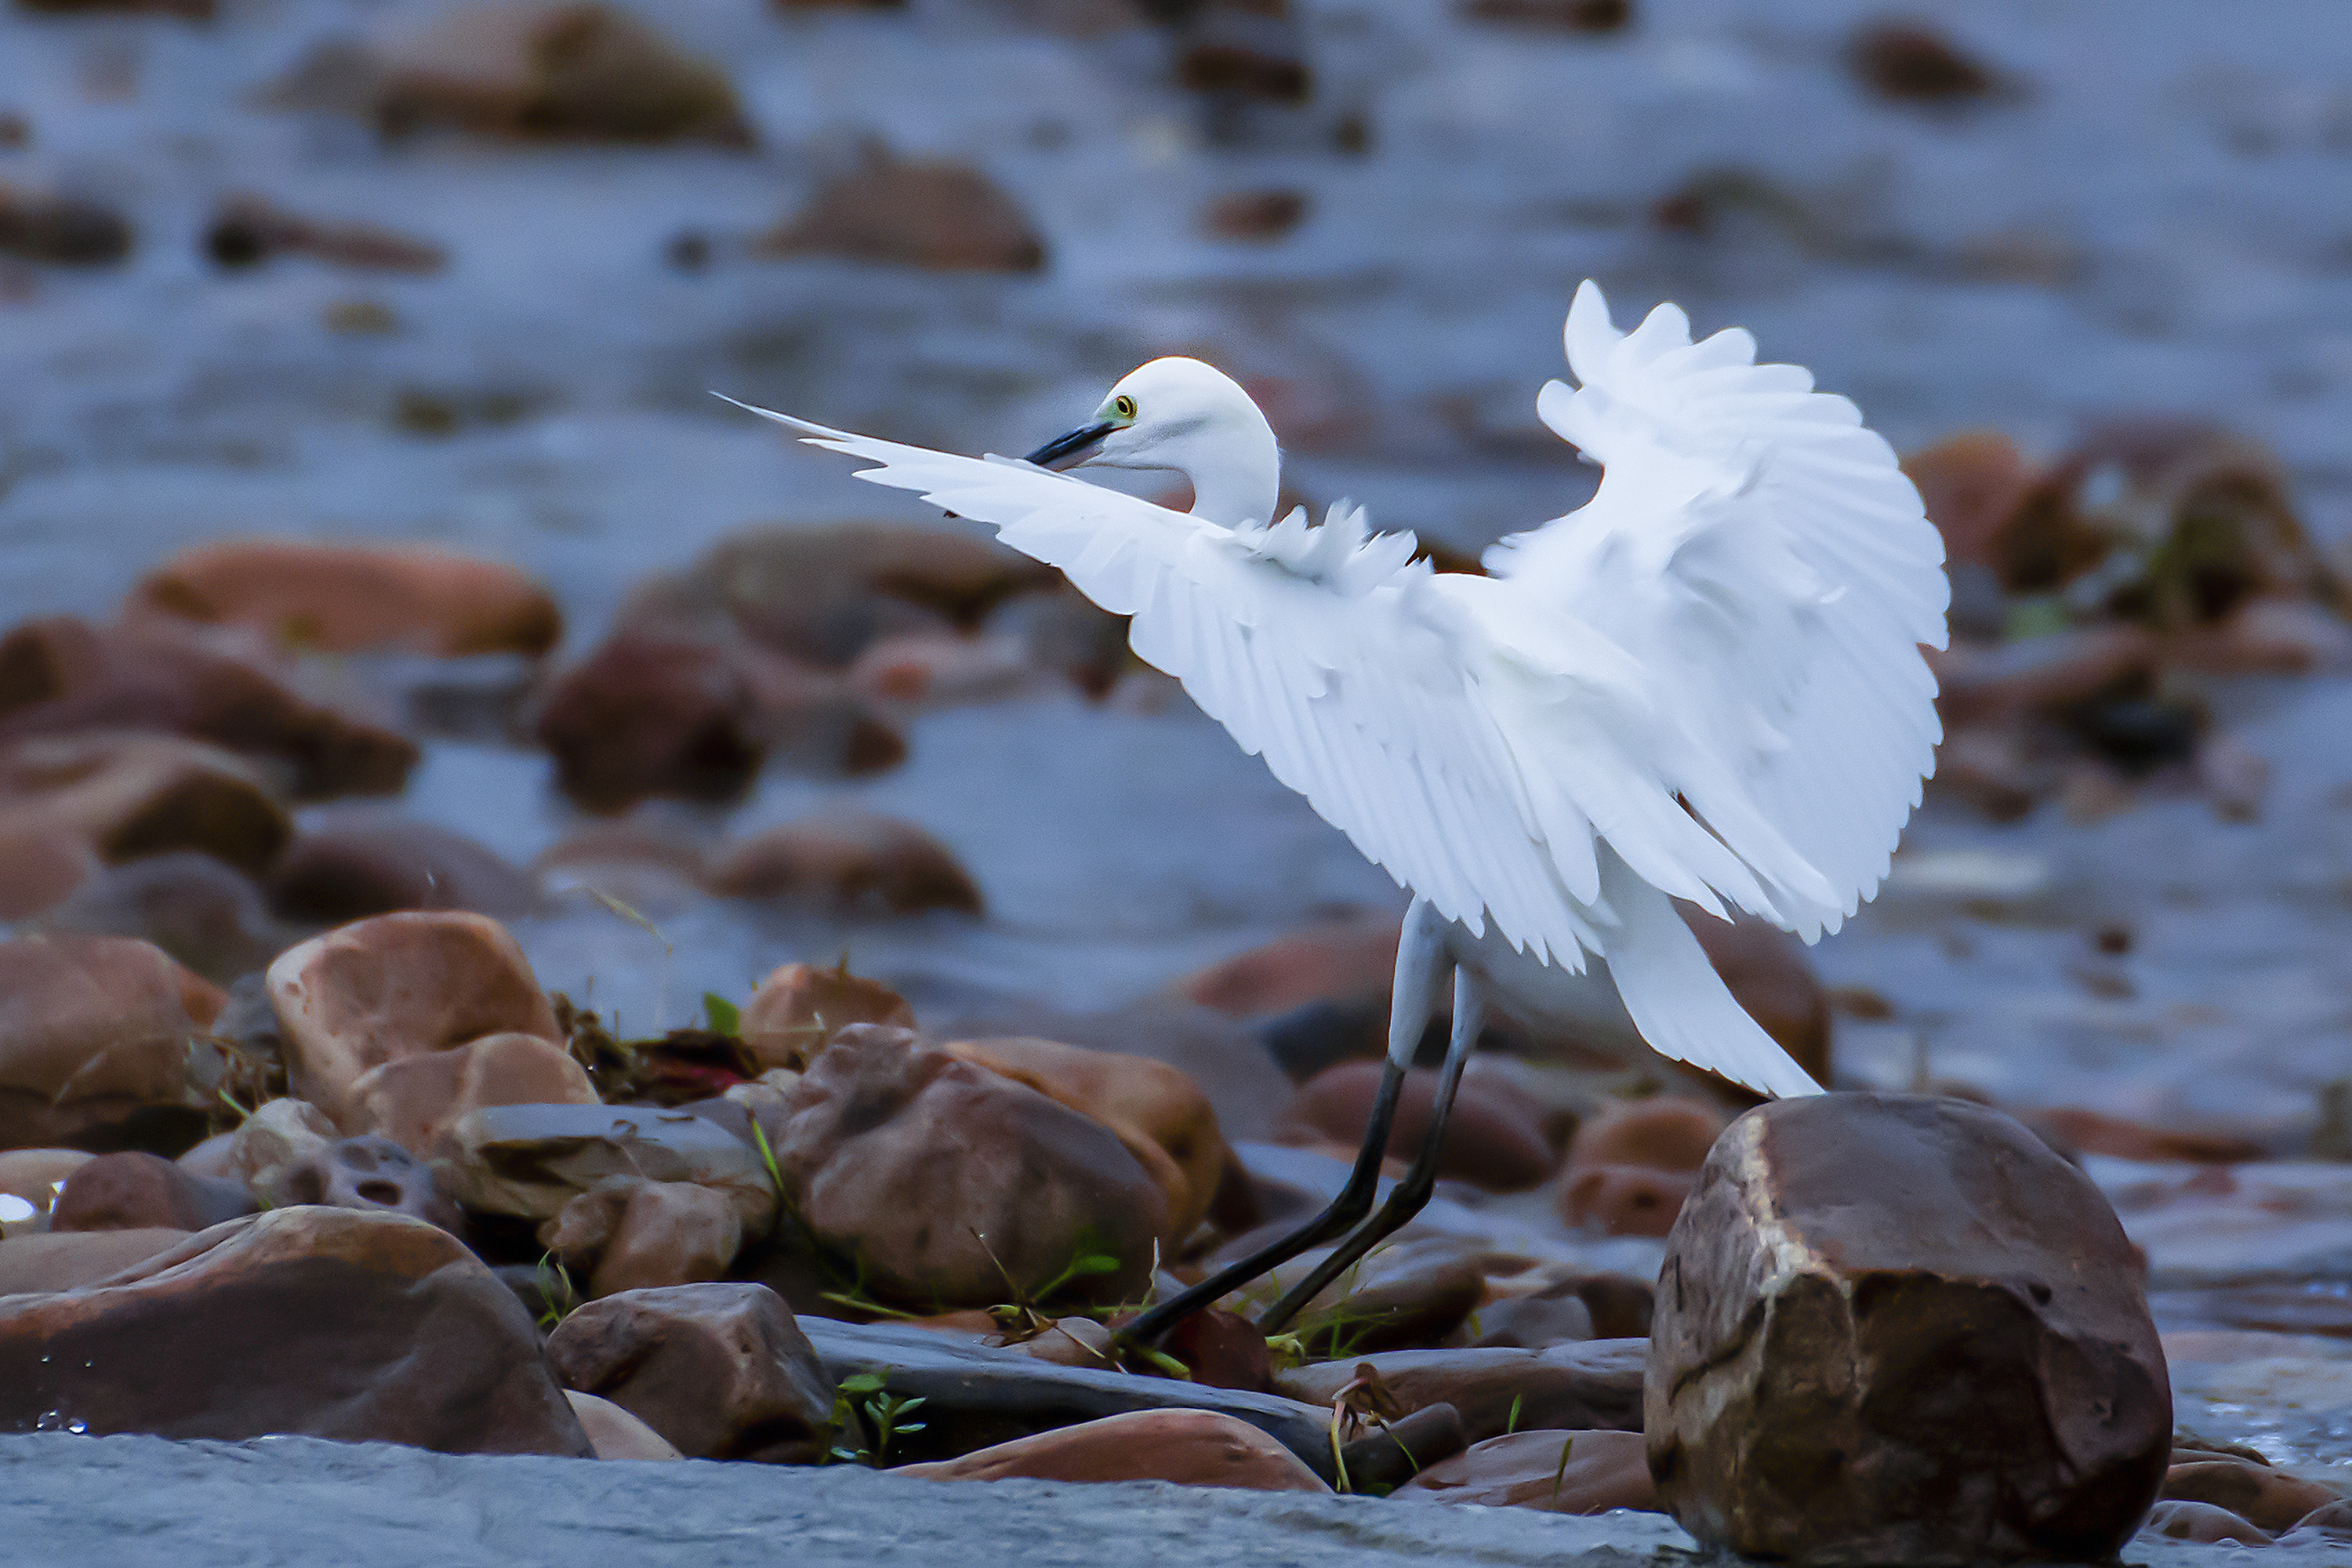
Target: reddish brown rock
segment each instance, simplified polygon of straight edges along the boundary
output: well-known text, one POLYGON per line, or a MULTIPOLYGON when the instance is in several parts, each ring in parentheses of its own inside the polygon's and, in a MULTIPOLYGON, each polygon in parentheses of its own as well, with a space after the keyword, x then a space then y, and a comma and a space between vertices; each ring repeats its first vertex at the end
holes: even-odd
POLYGON ((131 937, 150 942, 205 979, 226 985, 264 968, 285 946, 289 939, 268 910, 259 886, 246 874, 206 853, 183 849, 100 868, 64 900, 42 913, 38 928, 48 932, 131 937))
POLYGON ((1402 1350, 1306 1365, 1276 1374, 1277 1392, 1326 1408, 1369 1367, 1397 1416, 1442 1403, 1454 1406, 1468 1441, 1474 1443, 1527 1429, 1640 1431, 1647 1342, 1621 1340, 1556 1345, 1543 1351, 1507 1349, 1402 1350))
POLYGON ((561 640, 562 617, 551 595, 526 574, 504 563, 421 547, 261 539, 205 545, 182 552, 142 580, 126 603, 126 614, 169 616, 247 626, 287 647, 337 653, 393 649, 446 656, 504 652, 541 655, 561 640))
POLYGON ((709 878, 712 889, 725 896, 805 904, 848 915, 908 915, 936 908, 979 915, 983 908, 980 890, 945 847, 916 825, 876 814, 845 809, 766 829, 730 846, 716 858, 709 878))
POLYGON ((1164 1238, 1171 1253, 1205 1219, 1232 1156, 1205 1094, 1185 1072, 1156 1061, 1034 1038, 1013 1037, 951 1042, 942 1047, 960 1058, 1019 1082, 1109 1127, 1152 1175, 1168 1198, 1170 1221, 1164 1238))
POLYGON ((622 1179, 599 1186, 571 1200, 557 1216, 540 1226, 540 1239, 576 1278, 584 1278, 592 1299, 629 1291, 721 1279, 743 1245, 744 1222, 724 1193, 691 1183, 622 1179))
POLYGON ((767 1131, 789 1200, 814 1234, 829 1246, 866 1263, 868 1288, 889 1298, 940 1305, 987 1305, 1049 1284, 1082 1256, 1108 1256, 1117 1267, 1071 1280, 1071 1288, 1099 1300, 1131 1298, 1148 1279, 1159 1237, 1167 1232, 1167 1204, 1160 1188, 1109 1129, 1025 1087, 916 1042, 908 1032, 869 1024, 839 1031, 786 1095, 780 1118, 767 1131))
POLYGON ((1999 76, 1941 33, 1921 22, 1886 21, 1869 25, 1857 33, 1849 48, 1849 66, 1858 81, 1878 96, 1888 100, 1945 105, 1982 99, 1992 94, 2000 85, 1999 76))
MULTIPOLYGON (((1490 1088, 1465 1083, 1459 1089, 1440 1149, 1439 1174, 1496 1191, 1519 1191, 1539 1184, 1552 1171, 1555 1155, 1538 1121, 1522 1105, 1490 1088)), ((1335 1142, 1354 1147, 1363 1139, 1385 1067, 1378 1061, 1361 1061, 1330 1067, 1302 1086, 1285 1115, 1286 1123, 1309 1130, 1335 1142)), ((1429 1126, 1439 1074, 1433 1069, 1416 1069, 1408 1073, 1387 1146, 1390 1155, 1409 1160, 1419 1154, 1429 1126)))
POLYGON ((1636 1432, 1529 1430, 1477 1443, 1464 1453, 1426 1467, 1392 1494, 1401 1500, 1534 1508, 1570 1514, 1596 1514, 1618 1509, 1659 1511, 1660 1504, 1649 1472, 1643 1436, 1636 1432))
POLYGON ((1328 1493, 1328 1486, 1278 1441, 1236 1417, 1210 1410, 1143 1410, 1094 1420, 980 1449, 953 1459, 899 1467, 895 1474, 937 1480, 993 1480, 1019 1478, 1075 1482, 1160 1480, 1195 1486, 1328 1493))
POLYGON ((2133 1248, 2098 1188, 2015 1121, 1969 1101, 1879 1094, 1836 1094, 1776 1102, 1747 1113, 1719 1138, 1670 1239, 1658 1291, 1644 1399, 1651 1466, 1666 1508, 1702 1542, 1749 1554, 1932 1563, 2033 1556, 2094 1561, 2112 1553, 2133 1531, 2161 1483, 2172 1430, 2168 1378, 2133 1248))
POLYGON ((1510 1280, 1511 1293, 1497 1295, 1477 1310, 1478 1344, 1539 1349, 1554 1343, 1588 1339, 1648 1338, 1654 1307, 1652 1284, 1633 1275, 1606 1271, 1590 1273, 1541 1270, 1523 1289, 1519 1279, 1510 1280))
POLYGON ((460 910, 500 918, 530 913, 539 900, 534 879, 475 840, 434 824, 370 816, 331 820, 302 833, 278 861, 267 880, 270 900, 278 914, 294 921, 338 923, 403 910, 460 910))
POLYGON ((0 745, 32 737, 104 730, 142 730, 184 734, 287 769, 298 798, 397 792, 418 757, 415 744, 368 715, 304 695, 253 635, 233 627, 208 627, 162 616, 103 630, 71 616, 29 620, 0 638, 0 745))
POLYGON ((851 974, 845 964, 830 967, 794 963, 782 965, 761 981, 740 1016, 741 1037, 766 1065, 799 1071, 838 1029, 855 1024, 873 1024, 912 1029, 916 1017, 904 999, 878 982, 851 974))
POLYGON ((402 1217, 302 1206, 252 1216, 200 1233, 102 1284, 61 1294, 16 1295, 0 1301, 0 1426, 21 1431, 62 1419, 89 1433, 142 1432, 179 1438, 245 1439, 276 1433, 396 1443, 451 1452, 531 1452, 585 1457, 590 1445, 541 1354, 537 1332, 517 1297, 452 1236, 402 1217))
POLYGON ((2284 1473, 2269 1466, 2230 1458, 2200 1456, 2186 1463, 2173 1463, 2165 1474, 2159 1497, 2167 1500, 2209 1504, 2226 1510, 2273 1534, 2287 1531, 2315 1510, 2339 1501, 2342 1495, 2331 1487, 2284 1473))
POLYGON ((0 942, 0 1148, 139 1145, 149 1134, 182 1149, 202 1136, 204 1119, 215 1103, 219 1056, 201 1039, 227 1000, 225 994, 147 942, 116 937, 45 936, 0 942))
POLYGON ((86 842, 101 858, 117 862, 183 850, 201 851, 252 875, 266 870, 291 835, 291 820, 257 769, 226 750, 176 736, 133 731, 31 737, 0 752, 0 817, 41 825, 47 832, 86 842))
MULTIPOLYGON (((2290 1532, 2290 1542, 2296 1544, 2306 1540, 2323 1541, 2336 1544, 2352 1543, 2352 1500, 2332 1501, 2315 1510, 2297 1522, 2294 1531, 2290 1532)), ((2159 1503, 2159 1510, 2168 1505, 2159 1503)))
POLYGON ((283 1184, 286 1173, 299 1162, 325 1148, 338 1136, 333 1123, 317 1108, 298 1099, 283 1098, 265 1102, 244 1120, 231 1136, 226 1162, 227 1177, 243 1182, 268 1207, 284 1206, 295 1201, 283 1184))
POLYGON ((599 1097, 585 1070, 565 1050, 546 1038, 515 1032, 490 1035, 457 1047, 394 1058, 369 1070, 353 1082, 348 1098, 355 1125, 381 1134, 422 1159, 438 1152, 445 1133, 459 1118, 481 1107, 535 1103, 596 1104, 599 1097))
POLYGON ((277 1184, 290 1202, 403 1215, 461 1235, 464 1224, 454 1202, 441 1188, 432 1170, 399 1146, 382 1137, 368 1135, 334 1141, 297 1157, 278 1175, 277 1184))
POLYGON ((640 1179, 661 1184, 691 1183, 724 1194, 750 1235, 764 1234, 772 1222, 776 1201, 764 1159, 751 1138, 749 1114, 731 1101, 718 1100, 688 1109, 626 1105, 526 1104, 479 1108, 459 1118, 446 1131, 447 1155, 435 1165, 460 1203, 478 1212, 544 1219, 557 1218, 582 1193, 640 1179))
POLYGON ((1279 1015, 1317 1000, 1385 998, 1391 984, 1399 939, 1400 922, 1387 917, 1366 917, 1314 925, 1210 966, 1178 983, 1181 993, 1196 1003, 1241 1017, 1279 1015))
POLYGON ((589 1439, 596 1458, 609 1460, 677 1460, 684 1456, 635 1415, 605 1399, 575 1391, 566 1391, 566 1396, 589 1439))
POLYGON ((614 813, 650 796, 725 801, 741 794, 772 750, 817 770, 860 775, 895 766, 905 755, 904 742, 834 675, 803 667, 742 639, 646 626, 625 626, 556 680, 538 720, 537 737, 556 757, 559 785, 592 812, 614 813))
POLYGON ((445 126, 492 136, 632 142, 707 140, 731 146, 749 146, 752 134, 733 89, 719 68, 681 53, 654 30, 616 7, 555 0, 479 0, 440 6, 380 34, 362 55, 341 69, 347 83, 313 85, 301 71, 278 93, 281 101, 308 102, 324 87, 348 107, 372 116, 387 138, 445 126))
POLYGON ((436 911, 387 914, 354 922, 288 950, 268 970, 268 991, 284 1036, 290 1086, 297 1096, 318 1106, 348 1131, 358 1125, 351 1096, 360 1076, 391 1059, 459 1046, 495 1033, 520 1032, 553 1041, 559 1035, 552 1009, 513 938, 493 920, 466 912, 436 911))
POLYGON ((801 212, 761 242, 768 252, 786 256, 809 255, 936 271, 1038 271, 1045 266, 1045 242, 1026 213, 1003 189, 976 169, 956 163, 899 160, 878 149, 869 149, 859 166, 822 185, 801 212))
POLYGON ((704 891, 705 868, 703 852, 693 844, 634 821, 593 822, 573 831, 533 860, 530 868, 552 895, 576 889, 592 890, 639 910, 668 909, 692 901, 704 891))
POLYGON ((1285 237, 1306 216, 1309 204, 1305 193, 1289 190, 1256 190, 1227 193, 1213 201, 1203 214, 1202 227, 1217 238, 1250 242, 1268 242, 1285 237))
POLYGON ((1632 0, 1464 0, 1458 8, 1462 16, 1475 20, 1587 34, 1607 33, 1622 29, 1631 20, 1633 10, 1632 0))
MULTIPOLYGON (((1290 1329, 1311 1358, 1323 1359, 1437 1344, 1459 1328, 1486 1298, 1487 1268, 1499 1260, 1485 1249, 1451 1236, 1412 1233, 1374 1251, 1302 1305, 1290 1329)), ((1330 1248, 1315 1248, 1271 1276, 1236 1290, 1227 1303, 1253 1316, 1260 1315, 1305 1273, 1328 1258, 1330 1248)), ((1253 1233, 1231 1239, 1212 1257, 1214 1263, 1242 1257, 1294 1226, 1296 1219, 1273 1222, 1253 1233)))
MULTIPOLYGON (((69 266, 107 266, 121 261, 131 250, 134 234, 129 223, 114 211, 86 200, 50 193, 14 190, 0 184, 0 255, 37 263, 69 266)), ((142 0, 145 6, 190 14, 209 14, 209 0, 142 0)), ((39 0, 39 8, 66 9, 91 8, 92 0, 39 0)))
POLYGON ((1559 1213, 1572 1225, 1593 1226, 1612 1235, 1666 1236, 1690 1189, 1692 1174, 1701 1167, 1724 1122, 1716 1110, 1696 1100, 1663 1096, 1622 1105, 1583 1122, 1571 1142, 1555 1195, 1559 1213))
POLYGON ((1694 1178, 1687 1173, 1622 1165, 1574 1167, 1564 1173, 1556 1193, 1559 1213, 1570 1225, 1595 1228, 1607 1235, 1664 1237, 1669 1233, 1691 1189, 1694 1178))
POLYGON ((65 900, 98 870, 100 861, 92 847, 75 837, 61 836, 37 814, 12 816, 0 815, 0 920, 19 920, 48 910, 65 900))
POLYGON ((763 1286, 743 1283, 704 1283, 623 1292, 585 1305, 565 1318, 547 1342, 547 1356, 569 1387, 609 1400, 640 1419, 687 1457, 807 1463, 822 1455, 829 1437, 835 1387, 782 1300, 763 1286))
POLYGON ((129 1269, 180 1245, 192 1233, 174 1228, 37 1233, 10 1236, 0 1248, 0 1296, 57 1292, 81 1289, 129 1269))
POLYGON ((51 1213, 51 1230, 60 1232, 165 1228, 193 1232, 256 1211, 257 1205, 241 1184, 209 1180, 189 1173, 173 1163, 144 1152, 124 1151, 100 1156, 75 1169, 56 1198, 51 1213))

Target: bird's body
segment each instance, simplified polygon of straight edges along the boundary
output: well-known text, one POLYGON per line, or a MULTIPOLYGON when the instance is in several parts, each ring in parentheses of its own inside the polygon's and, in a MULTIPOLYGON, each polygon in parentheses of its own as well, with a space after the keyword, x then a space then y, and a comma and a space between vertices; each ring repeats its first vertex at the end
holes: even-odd
POLYGON ((1947 597, 1940 541, 1885 444, 1799 367, 1754 363, 1754 341, 1737 330, 1692 344, 1681 311, 1663 306, 1631 335, 1612 328, 1597 289, 1585 285, 1568 320, 1568 353, 1583 388, 1548 384, 1538 411, 1606 470, 1589 505, 1487 552, 1488 576, 1434 574, 1407 534, 1375 535, 1344 501, 1314 527, 1301 510, 1270 523, 1279 462, 1271 429, 1240 387, 1196 361, 1157 360, 1119 383, 1093 422, 1034 456, 1184 471, 1195 486, 1193 510, 1181 513, 1024 461, 954 457, 782 419, 822 445, 877 462, 860 478, 919 492, 952 512, 994 523, 1006 543, 1053 564, 1105 609, 1132 616, 1131 644, 1458 933, 1445 944, 1523 1014, 1545 1012, 1545 972, 1572 975, 1600 955, 1643 1038, 1661 1052, 1778 1095, 1817 1087, 1732 1000, 1672 904, 1679 897, 1715 915, 1743 909, 1813 940, 1875 891, 1940 738, 1922 644, 1941 646, 1947 597))
POLYGON ((1279 453, 1266 420, 1236 383, 1197 361, 1158 359, 1120 380, 1089 423, 1020 460, 963 458, 861 437, 756 409, 823 446, 876 462, 859 474, 996 526, 1005 543, 1058 567, 1093 601, 1131 619, 1130 644, 1414 895, 1401 934, 1385 1074, 1361 1152, 1340 1196, 1307 1225, 1143 1312, 1123 1332, 1146 1343, 1226 1292, 1325 1240, 1339 1243, 1260 1321, 1270 1333, 1428 1200, 1451 1100, 1489 1004, 1537 1023, 1592 1018, 1600 958, 1642 1040, 1658 1052, 1780 1096, 1819 1088, 1735 1001, 1674 903, 1677 897, 1715 916, 1743 909, 1811 940, 1834 928, 1879 886, 1941 737, 1922 646, 1945 642, 1942 543, 1886 444, 1800 367, 1754 363, 1754 340, 1735 329, 1693 344, 1682 311, 1661 305, 1630 335, 1615 331, 1590 282, 1571 306, 1565 340, 1580 390, 1549 383, 1538 413, 1605 471, 1587 506, 1486 552, 1487 575, 1434 574, 1409 534, 1375 535, 1344 501, 1312 526, 1302 510, 1275 522, 1279 453), (1420 1157, 1376 1214, 1371 1202, 1404 1075, 1446 974, 1454 978, 1453 1033, 1420 1157), (1074 458, 1095 465, 1180 470, 1193 482, 1194 507, 1181 513, 1042 467, 1074 458))

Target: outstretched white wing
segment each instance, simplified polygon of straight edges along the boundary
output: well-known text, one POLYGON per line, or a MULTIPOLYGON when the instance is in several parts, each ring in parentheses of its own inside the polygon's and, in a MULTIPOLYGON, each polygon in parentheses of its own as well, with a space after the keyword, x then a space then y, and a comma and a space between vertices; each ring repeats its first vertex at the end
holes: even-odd
MULTIPOLYGON (((1650 748, 1663 784, 1757 879, 1751 888, 1701 849, 1612 836, 1631 867, 1652 883, 1687 896, 1690 877, 1810 939, 1835 927, 1878 887, 1940 739, 1933 677, 1918 649, 1944 646, 1948 590, 1941 540, 1889 448, 1844 398, 1817 393, 1801 367, 1755 363, 1754 339, 1734 329, 1692 344, 1683 311, 1661 305, 1630 335, 1613 329, 1598 288, 1584 284, 1567 321, 1567 348, 1580 390, 1552 382, 1538 401, 1545 422, 1606 468, 1591 503, 1542 529, 1502 542, 1486 562, 1515 600, 1514 625, 1568 623, 1606 637, 1641 672, 1650 748)), ((1546 658, 1534 636, 1525 651, 1546 658)))
POLYGON ((1179 679, 1194 700, 1372 859, 1451 919, 1481 931, 1489 914, 1517 942, 1539 945, 1573 968, 1602 941, 1530 826, 1533 816, 1508 743, 1477 694, 1453 602, 1440 592, 1411 534, 1369 536, 1360 510, 1335 505, 1322 528, 1308 528, 1301 512, 1270 528, 1229 528, 1016 460, 965 458, 849 434, 756 408, 822 446, 877 463, 859 478, 919 492, 950 512, 996 524, 1005 543, 1060 568, 1096 604, 1132 617, 1129 640, 1141 658, 1179 679))

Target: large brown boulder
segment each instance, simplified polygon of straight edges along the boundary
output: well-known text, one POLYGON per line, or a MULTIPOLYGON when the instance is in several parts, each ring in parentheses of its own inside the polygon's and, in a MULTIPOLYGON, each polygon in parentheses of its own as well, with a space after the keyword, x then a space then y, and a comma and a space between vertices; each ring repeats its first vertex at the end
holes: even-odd
POLYGON ((261 639, 239 627, 201 626, 163 616, 104 629, 68 616, 29 620, 0 638, 0 742, 98 730, 158 730, 202 740, 283 769, 299 798, 398 792, 419 754, 415 743, 368 714, 308 695, 261 639))
POLYGON ((394 1442, 451 1452, 520 1452, 586 1457, 590 1444, 545 1363, 535 1328, 517 1296, 450 1235, 395 1215, 306 1205, 219 1225, 103 1282, 68 1292, 0 1298, 0 1429, 60 1425, 93 1434, 138 1432, 181 1438, 244 1439, 272 1434, 394 1442))
POLYGON ((317 1106, 347 1131, 359 1131, 362 1115, 352 1097, 362 1076, 393 1059, 457 1047, 495 1034, 519 1032, 551 1041, 561 1037, 551 1006, 511 934, 489 918, 454 910, 391 913, 351 923, 286 951, 268 969, 268 991, 284 1038, 291 1092, 317 1106))
POLYGON ((447 656, 503 652, 541 655, 561 639, 562 616, 551 595, 525 574, 510 565, 429 548, 260 539, 208 544, 184 551, 152 572, 133 590, 125 610, 247 626, 289 646, 338 654, 385 649, 447 656))
POLYGON ((149 943, 129 938, 58 935, 0 942, 0 1148, 83 1146, 100 1149, 162 1143, 175 1152, 200 1138, 219 1082, 220 1057, 204 1035, 226 1003, 226 995, 149 943))
POLYGON ((1658 1291, 1644 1399, 1651 1464, 1665 1507, 1700 1541, 1747 1554, 1829 1563, 1957 1564, 2017 1558, 2105 1559, 2130 1537, 2163 1481, 2172 1430, 2169 1381, 2133 1247, 2099 1189, 2024 1128, 1994 1110, 1956 1100, 1880 1094, 1838 1094, 1775 1102, 1744 1115, 1717 1142, 1672 1234, 1658 1291))
POLYGON ((790 1090, 766 1130, 789 1200, 820 1241, 860 1261, 869 1289, 890 1298, 930 1305, 988 1305, 1046 1286, 1083 1256, 1109 1257, 1117 1268, 1075 1282, 1098 1300, 1129 1299, 1144 1286, 1169 1220, 1166 1195, 1110 1129, 1026 1087, 918 1042, 907 1030, 866 1024, 839 1031, 790 1090))
POLYGON ((835 1386, 788 1308, 773 1291, 759 1284, 712 1282, 625 1291, 585 1305, 566 1317, 548 1340, 548 1357, 570 1387, 602 1397, 632 1413, 687 1457, 805 1463, 819 1458, 827 1445, 835 1386))

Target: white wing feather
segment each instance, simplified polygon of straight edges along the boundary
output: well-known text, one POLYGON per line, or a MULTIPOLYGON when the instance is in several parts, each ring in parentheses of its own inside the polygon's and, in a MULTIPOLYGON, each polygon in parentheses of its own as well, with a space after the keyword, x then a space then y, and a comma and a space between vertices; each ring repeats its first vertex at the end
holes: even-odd
POLYGON ((1941 646, 1946 596, 1939 540, 1885 445, 1796 366, 1757 366, 1747 333, 1727 331, 1693 346, 1681 311, 1661 306, 1633 335, 1617 334, 1590 282, 1570 310, 1568 347, 1583 391, 1548 385, 1538 408, 1552 427, 1608 466, 1601 489, 1584 509, 1489 552, 1490 578, 1433 574, 1406 534, 1376 537, 1344 502, 1311 529, 1301 511, 1268 528, 1231 529, 1018 461, 963 458, 844 433, 760 409, 822 446, 876 462, 860 478, 918 492, 950 511, 995 524, 1006 543, 1053 564, 1104 608, 1132 616, 1131 644, 1394 878, 1478 937, 1489 921, 1511 944, 1573 971, 1602 953, 1636 1026, 1655 1049, 1777 1094, 1811 1092, 1812 1083, 1734 1002, 1666 895, 1722 913, 1725 899, 1814 938, 1874 891, 1939 738, 1920 642, 1941 646))

